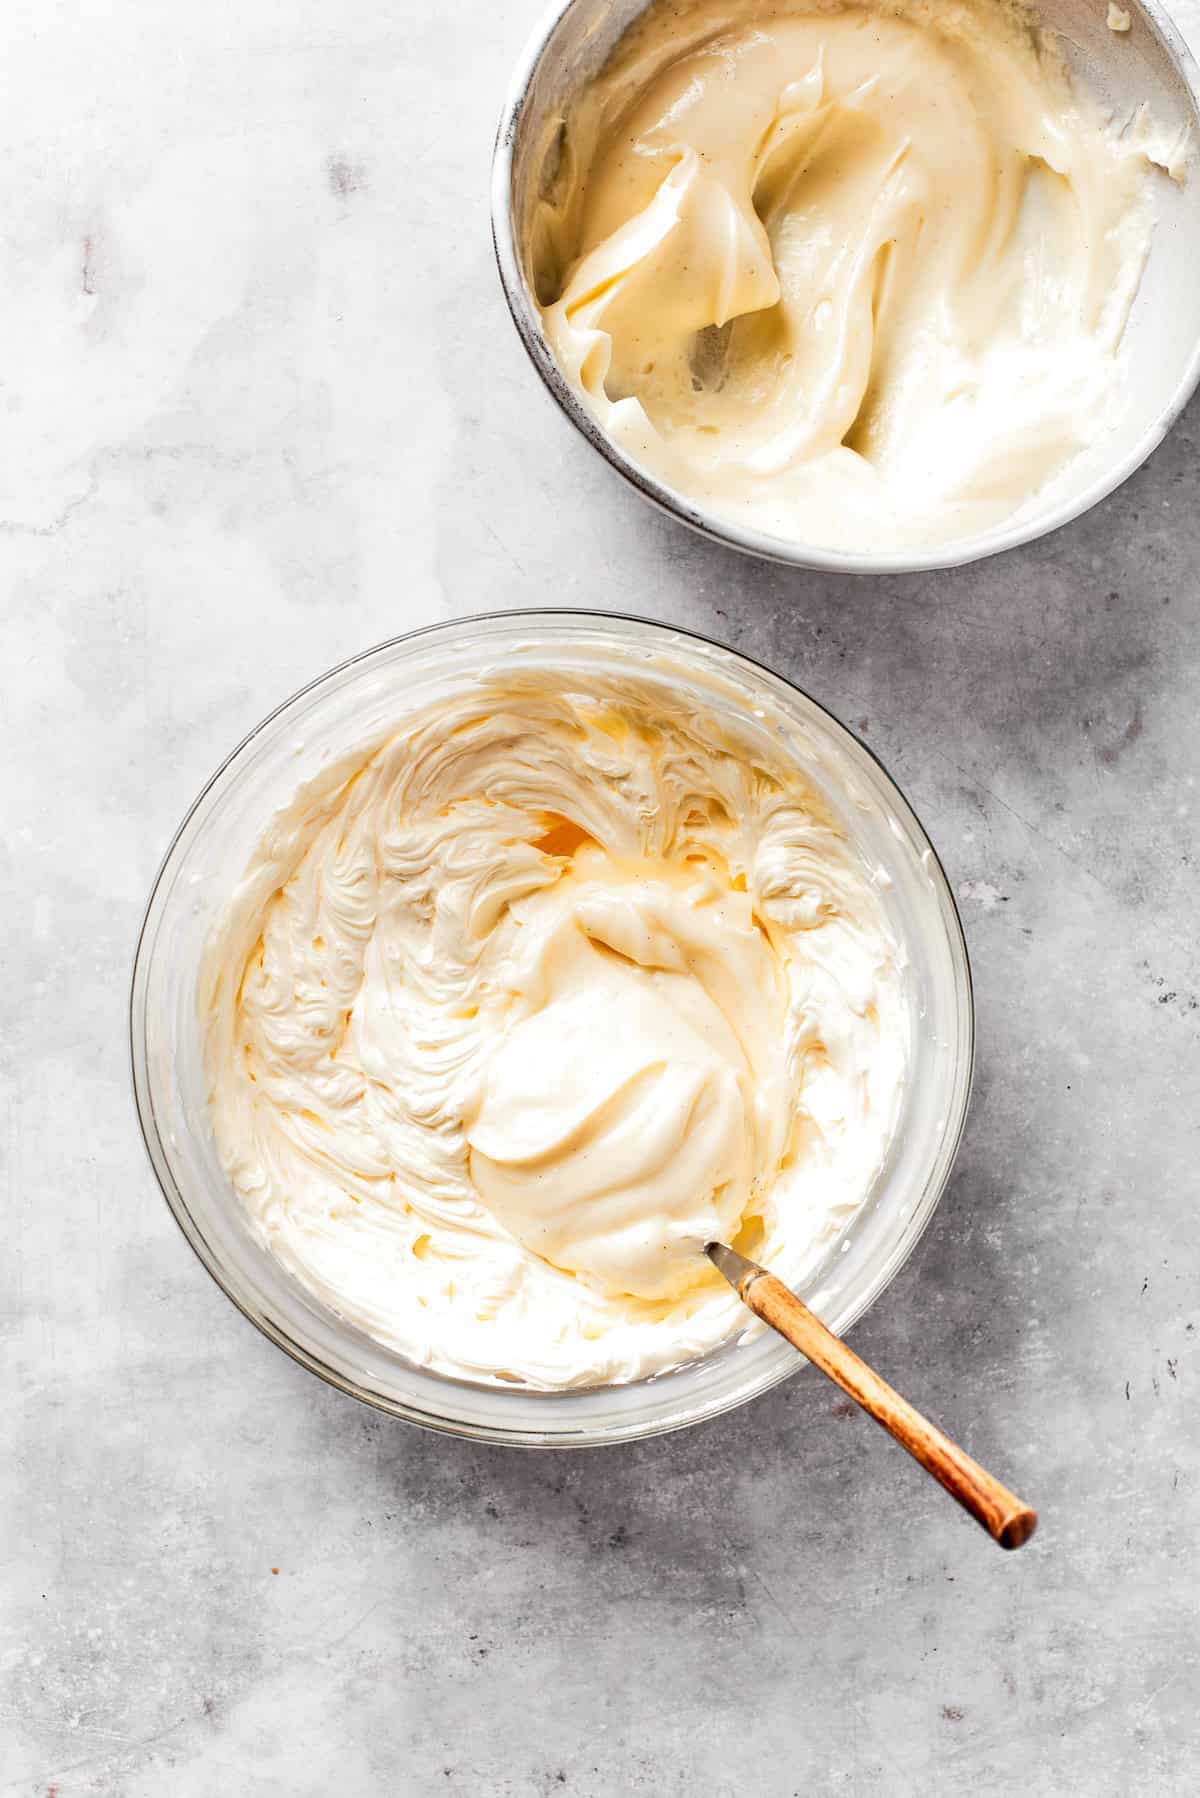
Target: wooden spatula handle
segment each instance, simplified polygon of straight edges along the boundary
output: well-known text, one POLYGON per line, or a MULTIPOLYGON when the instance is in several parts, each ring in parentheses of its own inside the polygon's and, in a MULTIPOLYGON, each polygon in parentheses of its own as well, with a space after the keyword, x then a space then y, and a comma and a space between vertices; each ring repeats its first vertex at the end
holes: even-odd
POLYGON ((709 1252, 750 1310, 787 1339, 879 1423, 1006 1549, 1016 1549, 1029 1540, 1036 1528, 1037 1514, 932 1424, 868 1366, 773 1274, 720 1245, 712 1245, 709 1252))

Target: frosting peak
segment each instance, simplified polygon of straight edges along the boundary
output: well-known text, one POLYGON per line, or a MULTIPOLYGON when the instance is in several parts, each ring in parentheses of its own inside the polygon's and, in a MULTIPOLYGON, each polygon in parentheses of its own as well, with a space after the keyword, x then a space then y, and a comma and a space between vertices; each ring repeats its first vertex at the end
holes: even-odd
POLYGON ((619 865, 598 850, 580 852, 577 871, 517 908, 522 950, 513 966, 505 1027, 484 1068, 479 1109, 466 1117, 471 1177, 485 1204, 523 1244, 557 1267, 585 1276, 604 1293, 658 1299, 677 1297, 706 1280, 705 1242, 739 1231, 757 1189, 773 1177, 791 1128, 791 1100, 781 1056, 784 1039, 784 980, 745 894, 722 888, 710 873, 619 865))

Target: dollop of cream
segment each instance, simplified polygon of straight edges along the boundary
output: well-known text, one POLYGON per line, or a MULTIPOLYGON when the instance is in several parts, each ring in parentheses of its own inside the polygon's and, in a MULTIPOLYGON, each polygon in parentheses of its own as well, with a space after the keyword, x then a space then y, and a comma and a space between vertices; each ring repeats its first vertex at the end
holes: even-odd
POLYGON ((1150 242, 1152 145, 1124 133, 1072 84, 1061 56, 1020 7, 995 0, 907 0, 838 8, 801 0, 709 0, 680 5, 658 0, 563 120, 551 120, 525 232, 546 339, 563 372, 610 438, 663 481, 719 516, 777 537, 856 551, 938 545, 1007 519, 1115 422, 1122 400, 1121 340, 1150 242))
POLYGON ((713 1236, 738 1242, 788 1274, 832 1238, 869 1191, 887 1152, 903 1090, 909 1027, 901 952, 889 928, 877 878, 792 758, 733 738, 726 722, 654 680, 534 675, 484 678, 409 718, 303 787, 267 830, 207 954, 200 994, 213 1127, 220 1157, 261 1238, 307 1287, 345 1318, 419 1363, 459 1376, 553 1388, 632 1380, 697 1357, 745 1327, 745 1314, 701 1252, 713 1236))

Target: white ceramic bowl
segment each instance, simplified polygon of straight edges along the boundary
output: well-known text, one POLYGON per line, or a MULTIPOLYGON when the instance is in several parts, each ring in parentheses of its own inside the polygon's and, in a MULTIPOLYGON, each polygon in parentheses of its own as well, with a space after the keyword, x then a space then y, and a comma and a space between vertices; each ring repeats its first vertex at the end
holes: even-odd
MULTIPOLYGON (((567 416, 599 453, 648 500, 704 534, 763 558, 815 569, 863 573, 905 572, 960 565, 1034 539, 1084 513, 1126 479, 1158 445, 1187 402, 1200 377, 1200 160, 1182 187, 1164 180, 1156 186, 1158 220, 1141 286, 1126 330, 1128 403, 1119 422, 1013 517, 993 528, 932 549, 853 553, 775 538, 721 519, 655 478, 610 441, 562 375, 543 335, 523 250, 521 222, 542 175, 538 150, 554 139, 548 123, 563 116, 577 90, 597 72, 626 28, 646 7, 646 0, 558 0, 535 29, 514 71, 500 121, 492 173, 493 234, 499 271, 513 320, 538 373, 567 416)), ((1200 146, 1200 70, 1159 0, 1122 0, 1133 22, 1128 34, 1108 29, 1105 0, 1044 0, 1037 10, 1044 26, 1059 36, 1073 72, 1119 117, 1145 101, 1162 127, 1191 130, 1193 143, 1200 146)))
POLYGON ((712 1416, 763 1391, 803 1364, 793 1350, 770 1333, 724 1347, 696 1363, 636 1384, 557 1393, 476 1384, 423 1370, 346 1323, 293 1279, 255 1237, 217 1158, 208 1115, 196 989, 202 951, 271 816, 321 767, 417 707, 516 662, 573 673, 640 670, 646 679, 663 679, 662 662, 704 675, 707 701, 735 712, 742 727, 791 745, 867 859, 885 869, 892 884, 881 891, 894 932, 905 948, 912 1033, 909 1080, 891 1153, 865 1203, 815 1272, 804 1294, 835 1329, 844 1330, 877 1297, 903 1263, 932 1214, 954 1160, 968 1102, 974 1025, 969 970, 958 915, 939 862, 909 806, 875 758, 822 708, 776 675, 726 648, 660 625, 599 614, 541 612, 464 619, 382 645, 330 672, 288 700, 233 752, 187 813, 155 881, 137 951, 131 1006, 133 1074, 138 1111, 150 1158, 168 1204, 199 1257, 233 1302, 276 1344, 331 1383, 397 1416, 457 1434, 547 1447, 610 1442, 658 1433, 712 1416))

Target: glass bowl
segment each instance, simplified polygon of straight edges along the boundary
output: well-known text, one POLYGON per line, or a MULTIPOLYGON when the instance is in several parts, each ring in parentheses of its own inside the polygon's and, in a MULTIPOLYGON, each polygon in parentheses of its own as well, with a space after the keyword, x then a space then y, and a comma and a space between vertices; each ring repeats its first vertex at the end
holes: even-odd
POLYGON ((152 1166, 175 1218, 206 1268, 244 1315, 298 1362, 340 1389, 400 1418, 462 1436, 537 1446, 589 1445, 640 1438, 710 1418, 763 1392, 805 1363, 770 1331, 728 1343, 701 1360, 632 1384, 551 1393, 458 1380, 418 1367, 345 1322, 301 1286, 256 1238, 218 1160, 209 1120, 196 989, 202 952, 267 822, 321 766, 421 705, 514 663, 569 673, 637 672, 677 688, 681 677, 704 683, 706 704, 795 752, 865 858, 886 872, 881 897, 906 954, 911 1036, 909 1079, 890 1153, 867 1199, 799 1290, 835 1331, 844 1331, 877 1298, 907 1258, 933 1213, 954 1161, 968 1103, 973 1051, 973 1011, 968 961, 958 914, 941 866, 915 815, 878 761, 833 717, 790 683, 728 648, 662 624, 606 614, 530 611, 461 619, 385 643, 335 668, 285 702, 232 753, 187 812, 154 883, 136 954, 131 1001, 131 1044, 136 1105, 152 1166))

